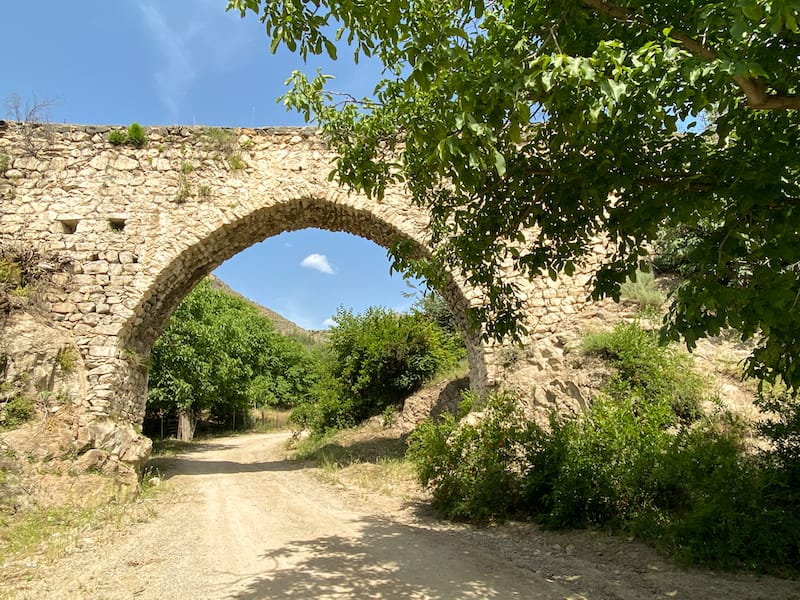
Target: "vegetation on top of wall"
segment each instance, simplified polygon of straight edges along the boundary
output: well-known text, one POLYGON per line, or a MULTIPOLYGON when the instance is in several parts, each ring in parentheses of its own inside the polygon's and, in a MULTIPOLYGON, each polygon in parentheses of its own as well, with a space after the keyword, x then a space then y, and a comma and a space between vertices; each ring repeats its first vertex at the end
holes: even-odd
POLYGON ((35 96, 29 100, 24 100, 17 94, 12 94, 5 98, 6 115, 23 126, 18 130, 21 149, 30 156, 38 156, 39 152, 48 146, 52 139, 52 132, 48 124, 49 110, 56 102, 52 100, 39 100, 35 96))
POLYGON ((247 164, 242 155, 238 139, 235 132, 229 129, 214 127, 207 127, 203 132, 207 147, 216 154, 219 159, 225 161, 232 170, 242 170, 246 168, 247 164))
POLYGON ((113 145, 117 146, 122 145, 128 145, 140 148, 146 144, 147 140, 146 134, 143 127, 139 124, 135 122, 129 125, 126 132, 118 130, 110 131, 107 137, 107 141, 113 145))

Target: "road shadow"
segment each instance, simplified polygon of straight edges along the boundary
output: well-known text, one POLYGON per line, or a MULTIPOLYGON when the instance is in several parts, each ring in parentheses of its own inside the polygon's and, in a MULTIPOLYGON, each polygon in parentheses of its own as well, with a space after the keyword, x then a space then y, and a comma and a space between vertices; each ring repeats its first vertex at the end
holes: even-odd
POLYGON ((361 532, 356 536, 329 535, 293 542, 261 555, 275 565, 272 571, 244 584, 243 590, 227 595, 225 590, 219 590, 221 597, 240 599, 287 598, 342 598, 359 599, 373 598, 449 600, 457 598, 492 599, 523 598, 533 600, 563 597, 563 588, 533 575, 527 575, 488 556, 473 557, 469 547, 461 544, 445 532, 437 532, 374 518, 364 518, 361 532))
POLYGON ((234 461, 218 460, 199 460, 190 456, 180 456, 176 457, 157 457, 149 460, 146 468, 158 471, 164 479, 169 479, 175 476, 249 473, 272 472, 284 472, 300 470, 305 468, 309 465, 290 460, 282 460, 247 463, 242 463, 234 461))

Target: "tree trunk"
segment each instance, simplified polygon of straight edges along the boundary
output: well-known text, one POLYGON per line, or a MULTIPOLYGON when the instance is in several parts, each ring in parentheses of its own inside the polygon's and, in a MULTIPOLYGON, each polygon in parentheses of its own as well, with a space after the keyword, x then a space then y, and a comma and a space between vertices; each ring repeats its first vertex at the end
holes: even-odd
POLYGON ((192 412, 182 409, 178 412, 178 424, 177 439, 183 441, 190 441, 193 439, 194 429, 194 421, 192 412))

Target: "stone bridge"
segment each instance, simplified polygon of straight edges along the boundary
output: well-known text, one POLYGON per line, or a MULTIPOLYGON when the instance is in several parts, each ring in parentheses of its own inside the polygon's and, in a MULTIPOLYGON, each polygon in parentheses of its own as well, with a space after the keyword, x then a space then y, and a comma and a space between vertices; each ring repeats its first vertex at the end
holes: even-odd
MULTIPOLYGON (((344 190, 328 179, 333 157, 313 130, 301 128, 231 129, 176 127, 147 128, 145 146, 113 145, 107 140, 115 127, 22 124, 0 122, 0 246, 34 248, 41 257, 62 257, 67 268, 52 274, 38 312, 76 348, 84 375, 78 396, 69 399, 82 410, 79 449, 98 448, 125 462, 134 463, 147 454, 146 441, 136 446, 146 400, 146 360, 151 347, 179 302, 195 284, 224 261, 253 244, 280 233, 309 227, 348 232, 371 240, 385 248, 404 239, 425 253, 427 214, 411 203, 402 189, 389 190, 381 202, 344 190)), ((518 284, 527 307, 530 342, 550 335, 585 302, 588 270, 555 282, 548 279, 532 282, 509 270, 508 278, 518 284)), ((451 276, 445 289, 439 290, 463 327, 468 346, 471 386, 481 389, 497 381, 496 346, 487 346, 466 330, 465 307, 482 301, 483 295, 451 276)), ((17 335, 8 328, 2 337, 17 335)))

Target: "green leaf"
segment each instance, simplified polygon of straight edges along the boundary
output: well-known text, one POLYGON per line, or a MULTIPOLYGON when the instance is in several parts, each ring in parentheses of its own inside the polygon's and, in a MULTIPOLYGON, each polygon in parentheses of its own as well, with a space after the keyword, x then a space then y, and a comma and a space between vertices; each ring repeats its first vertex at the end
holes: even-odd
POLYGON ((506 163, 505 159, 502 154, 498 151, 494 149, 494 162, 497 173, 500 177, 504 176, 506 172, 506 163))

